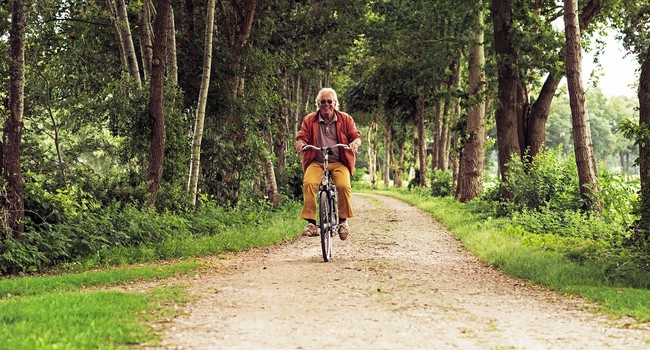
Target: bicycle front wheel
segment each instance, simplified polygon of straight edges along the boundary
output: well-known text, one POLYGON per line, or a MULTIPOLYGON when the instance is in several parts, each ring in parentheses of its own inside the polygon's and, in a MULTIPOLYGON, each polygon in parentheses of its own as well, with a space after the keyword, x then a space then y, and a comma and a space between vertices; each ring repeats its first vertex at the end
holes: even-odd
POLYGON ((327 262, 331 259, 332 245, 332 224, 333 226, 332 218, 330 210, 330 200, 327 192, 324 191, 320 193, 319 202, 319 207, 320 233, 322 253, 324 261, 327 262))

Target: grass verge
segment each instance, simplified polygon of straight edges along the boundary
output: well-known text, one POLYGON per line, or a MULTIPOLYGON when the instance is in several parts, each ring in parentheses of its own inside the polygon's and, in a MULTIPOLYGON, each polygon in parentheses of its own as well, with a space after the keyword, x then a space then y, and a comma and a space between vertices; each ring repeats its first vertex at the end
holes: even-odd
MULTIPOLYGON (((394 197, 417 207, 431 214, 460 240, 468 250, 488 264, 498 267, 508 274, 570 294, 576 294, 599 303, 603 312, 617 317, 628 316, 633 317, 640 322, 650 322, 650 290, 636 287, 637 281, 626 282, 619 280, 613 283, 607 276, 605 266, 596 262, 584 263, 577 262, 560 253, 527 243, 525 238, 506 229, 508 223, 501 219, 497 220, 481 217, 470 211, 467 206, 451 198, 424 196, 414 193, 382 190, 365 192, 394 197)), ((646 280, 650 278, 646 272, 646 280)))
POLYGON ((105 249, 97 254, 57 268, 57 273, 43 276, 0 278, 0 349, 123 349, 135 344, 156 344, 160 337, 149 324, 169 318, 177 313, 172 305, 186 303, 188 298, 183 285, 154 289, 144 293, 131 293, 112 291, 88 290, 87 287, 113 286, 137 281, 156 280, 211 267, 195 258, 269 245, 298 236, 303 223, 298 214, 298 205, 292 204, 285 210, 270 213, 263 218, 231 226, 214 235, 194 235, 171 238, 162 242, 138 247, 105 249), (181 259, 171 262, 167 259, 181 259))

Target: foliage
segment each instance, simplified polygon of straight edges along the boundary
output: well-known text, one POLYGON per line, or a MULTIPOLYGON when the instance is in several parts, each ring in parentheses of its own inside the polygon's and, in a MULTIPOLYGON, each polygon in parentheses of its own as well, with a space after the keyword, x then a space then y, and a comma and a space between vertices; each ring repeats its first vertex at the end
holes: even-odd
POLYGON ((434 169, 426 174, 429 178, 429 182, 431 189, 431 195, 435 197, 443 197, 452 195, 452 187, 453 175, 451 171, 445 171, 438 169, 434 169))
POLYGON ((572 155, 563 154, 561 147, 555 150, 551 149, 527 162, 515 156, 508 165, 508 182, 505 187, 512 194, 511 207, 512 211, 527 209, 535 210, 544 207, 553 210, 578 210, 582 204, 580 199, 576 163, 572 155))
MULTIPOLYGON (((215 236, 234 226, 256 225, 264 221, 265 215, 274 211, 264 202, 243 202, 240 206, 227 210, 220 206, 214 201, 202 201, 196 211, 173 212, 169 211, 158 211, 154 208, 142 208, 139 204, 122 203, 115 201, 101 205, 85 195, 84 191, 51 194, 35 184, 28 187, 39 196, 38 203, 44 213, 53 213, 57 214, 43 217, 32 214, 28 216, 27 231, 23 240, 15 240, 4 236, 0 242, 0 275, 34 272, 60 264, 94 256, 101 257, 111 250, 116 249, 138 247, 149 247, 164 242, 186 239, 195 236, 215 236)), ((105 264, 104 258, 88 260, 93 264, 105 264)), ((169 198, 179 198, 175 195, 169 198)))

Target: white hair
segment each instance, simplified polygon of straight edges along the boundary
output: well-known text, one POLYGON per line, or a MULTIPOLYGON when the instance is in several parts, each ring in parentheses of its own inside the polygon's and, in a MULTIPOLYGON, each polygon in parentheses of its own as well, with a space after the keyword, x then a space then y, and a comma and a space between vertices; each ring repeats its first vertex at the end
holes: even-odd
POLYGON ((339 110, 339 107, 337 94, 335 90, 331 88, 322 88, 319 92, 315 100, 316 110, 318 110, 320 101, 322 97, 322 95, 326 93, 330 93, 333 97, 333 101, 334 107, 335 110, 339 110))

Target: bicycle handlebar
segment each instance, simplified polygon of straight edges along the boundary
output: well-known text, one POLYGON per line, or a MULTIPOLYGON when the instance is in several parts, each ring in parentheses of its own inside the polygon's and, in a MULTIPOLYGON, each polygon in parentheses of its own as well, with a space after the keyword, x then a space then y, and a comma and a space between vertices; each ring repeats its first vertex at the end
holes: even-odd
POLYGON ((347 150, 351 150, 351 149, 348 145, 344 144, 335 144, 335 145, 328 147, 318 147, 311 145, 307 145, 303 146, 302 150, 303 152, 307 149, 312 149, 316 150, 327 151, 335 148, 342 147, 347 150))

